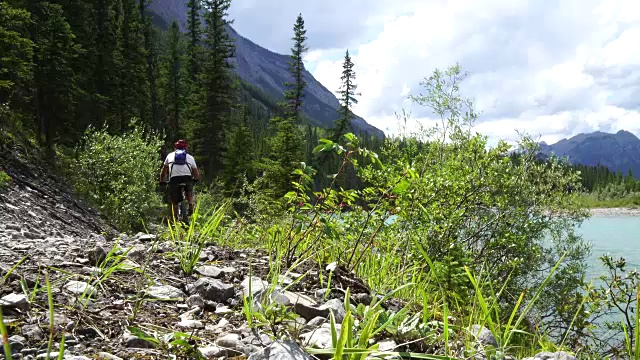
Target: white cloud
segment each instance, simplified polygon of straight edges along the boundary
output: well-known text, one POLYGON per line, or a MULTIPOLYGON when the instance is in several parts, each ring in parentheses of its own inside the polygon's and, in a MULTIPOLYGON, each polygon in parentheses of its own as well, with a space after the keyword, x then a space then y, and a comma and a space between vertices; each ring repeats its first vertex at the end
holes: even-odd
MULTIPOLYGON (((420 92, 419 81, 437 68, 443 69, 458 62, 472 74, 463 84, 464 93, 475 99, 476 105, 484 113, 475 129, 491 136, 514 140, 518 129, 540 136, 549 143, 581 132, 628 130, 640 135, 640 46, 640 2, 623 0, 511 1, 488 0, 426 1, 407 1, 400 12, 393 3, 386 1, 368 16, 385 23, 373 39, 363 39, 357 47, 350 48, 355 66, 361 97, 355 111, 370 123, 384 130, 397 131, 393 112, 409 107, 418 119, 429 118, 429 111, 408 104, 406 98, 408 90, 414 94, 420 92)), ((307 59, 315 77, 332 91, 338 90, 342 59, 328 58, 319 50, 307 59)))

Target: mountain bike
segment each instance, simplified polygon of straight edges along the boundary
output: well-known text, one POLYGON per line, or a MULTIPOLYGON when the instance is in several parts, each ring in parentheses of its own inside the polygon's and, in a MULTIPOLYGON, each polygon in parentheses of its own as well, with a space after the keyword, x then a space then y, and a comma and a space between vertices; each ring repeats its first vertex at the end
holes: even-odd
MULTIPOLYGON (((183 182, 176 185, 179 189, 180 197, 177 208, 177 213, 173 215, 173 208, 171 200, 171 196, 170 192, 169 181, 165 179, 164 183, 165 187, 165 191, 169 193, 168 200, 170 206, 170 210, 169 219, 175 217, 176 221, 180 222, 186 225, 189 225, 190 215, 189 217, 188 210, 189 204, 186 196, 187 190, 187 183, 183 182)), ((198 181, 194 180, 194 184, 198 181)))
POLYGON ((178 214, 176 214, 176 218, 181 222, 187 225, 189 224, 188 203, 186 194, 187 190, 187 183, 179 183, 177 186, 180 188, 181 199, 178 204, 178 214))

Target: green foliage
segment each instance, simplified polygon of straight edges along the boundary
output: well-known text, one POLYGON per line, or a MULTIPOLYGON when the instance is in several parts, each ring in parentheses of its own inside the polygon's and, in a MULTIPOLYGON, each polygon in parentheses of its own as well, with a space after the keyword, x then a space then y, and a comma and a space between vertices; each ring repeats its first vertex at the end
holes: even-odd
POLYGON ((191 220, 187 229, 183 229, 181 223, 175 226, 169 225, 169 231, 171 239, 175 247, 175 251, 169 254, 177 259, 184 274, 191 275, 200 259, 200 254, 206 243, 214 241, 214 236, 218 235, 218 229, 228 210, 228 205, 225 204, 211 208, 209 211, 203 213, 201 209, 201 202, 198 201, 191 218, 191 220))
POLYGON ((0 104, 5 104, 12 98, 19 86, 24 86, 32 75, 32 65, 31 61, 34 45, 28 36, 27 30, 30 19, 30 13, 24 10, 12 7, 7 1, 0 3, 0 98, 0 104))
POLYGON ((31 18, 30 13, 22 9, 18 9, 3 1, 0 5, 0 132, 9 136, 17 130, 21 130, 26 123, 31 124, 30 118, 31 112, 28 106, 29 100, 29 90, 28 86, 33 76, 33 61, 34 44, 29 35, 28 31, 31 18))
POLYGON ((0 171, 0 190, 4 190, 8 188, 10 183, 12 179, 7 173, 1 170, 0 171))
POLYGON ((271 151, 269 157, 262 160, 258 167, 264 172, 262 178, 258 179, 258 183, 267 189, 272 192, 273 198, 277 199, 281 197, 291 189, 291 183, 295 178, 293 172, 299 165, 303 156, 301 145, 301 135, 299 127, 294 123, 292 118, 283 118, 275 117, 271 121, 276 130, 276 134, 268 141, 271 151))
POLYGON ((82 194, 108 218, 122 230, 140 229, 143 222, 153 218, 160 203, 159 195, 155 191, 157 185, 158 159, 158 153, 161 143, 155 134, 145 135, 140 127, 122 135, 111 135, 105 130, 99 130, 89 129, 85 136, 83 145, 79 150, 78 159, 73 163, 77 169, 75 183, 77 191, 82 194))
POLYGON ((583 308, 579 320, 584 323, 584 330, 568 338, 568 343, 576 348, 584 348, 586 354, 593 356, 604 355, 620 358, 639 359, 640 346, 637 345, 640 332, 638 325, 639 318, 637 314, 640 284, 640 273, 635 269, 630 269, 627 261, 623 258, 615 259, 606 253, 599 258, 606 270, 606 274, 599 277, 595 282, 584 287, 583 308))

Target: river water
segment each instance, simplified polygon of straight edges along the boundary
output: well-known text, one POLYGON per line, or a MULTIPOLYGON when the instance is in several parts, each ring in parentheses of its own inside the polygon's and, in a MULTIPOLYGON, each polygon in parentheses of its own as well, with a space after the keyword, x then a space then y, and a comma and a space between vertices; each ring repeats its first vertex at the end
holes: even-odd
POLYGON ((585 220, 577 232, 593 246, 589 260, 589 270, 587 279, 597 277, 604 274, 605 270, 601 262, 598 258, 606 253, 610 254, 615 260, 623 256, 627 261, 627 270, 640 267, 640 217, 630 216, 594 216, 585 220))

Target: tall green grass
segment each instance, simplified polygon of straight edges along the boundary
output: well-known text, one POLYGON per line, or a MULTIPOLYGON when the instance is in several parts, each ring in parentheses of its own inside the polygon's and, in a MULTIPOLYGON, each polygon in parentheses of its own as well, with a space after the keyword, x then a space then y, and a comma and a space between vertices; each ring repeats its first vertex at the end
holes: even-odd
POLYGON ((212 241, 217 233, 222 222, 230 206, 229 202, 216 206, 203 214, 200 201, 198 201, 191 217, 191 221, 186 229, 180 222, 173 225, 169 222, 168 225, 169 235, 174 245, 175 251, 169 254, 178 259, 182 272, 186 275, 192 274, 200 258, 200 255, 206 243, 212 241))

